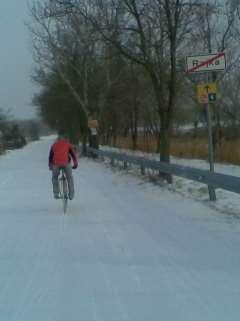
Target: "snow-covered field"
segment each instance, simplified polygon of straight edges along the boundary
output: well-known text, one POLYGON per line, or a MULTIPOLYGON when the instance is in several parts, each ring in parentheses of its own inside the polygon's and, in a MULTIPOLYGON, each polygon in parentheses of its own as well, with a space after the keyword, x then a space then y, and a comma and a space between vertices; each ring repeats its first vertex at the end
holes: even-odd
MULTIPOLYGON (((196 200, 201 201, 207 206, 216 210, 220 211, 225 214, 234 215, 240 217, 240 195, 220 189, 216 189, 217 202, 210 202, 209 199, 208 187, 206 185, 183 178, 177 177, 173 177, 173 184, 171 185, 165 184, 165 188, 173 192, 176 192, 188 198, 196 200)), ((182 159, 171 157, 171 162, 175 164, 197 168, 202 169, 209 170, 209 164, 207 161, 195 159, 182 159)), ((240 177, 240 166, 237 166, 229 164, 225 164, 215 163, 215 172, 230 175, 236 176, 240 177)), ((159 160, 159 155, 157 154, 144 153, 138 151, 134 152, 129 150, 125 150, 103 146, 102 145, 101 149, 124 153, 131 155, 135 155, 150 159, 159 160)), ((140 175, 140 169, 136 166, 131 166, 127 171, 135 175, 140 175)), ((150 176, 157 177, 150 169, 149 171, 150 176)), ((157 182, 161 184, 163 182, 157 182)))
POLYGON ((70 205, 67 216, 62 214, 60 201, 56 201, 52 198, 50 176, 47 166, 47 156, 52 139, 46 138, 38 142, 30 144, 22 150, 14 151, 0 157, 0 321, 238 321, 240 313, 240 221, 232 216, 221 214, 205 205, 145 181, 133 175, 127 175, 121 171, 113 171, 104 164, 81 158, 79 169, 74 172, 76 187, 76 198, 70 205))

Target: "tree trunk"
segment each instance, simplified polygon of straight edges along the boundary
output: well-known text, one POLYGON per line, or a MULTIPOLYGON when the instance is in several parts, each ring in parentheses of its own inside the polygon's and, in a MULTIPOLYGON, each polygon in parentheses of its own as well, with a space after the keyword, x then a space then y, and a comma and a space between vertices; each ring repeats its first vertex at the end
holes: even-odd
POLYGON ((113 144, 112 142, 113 146, 113 147, 117 147, 117 134, 115 130, 113 133, 113 138, 112 136, 113 140, 113 144))
MULTIPOLYGON (((170 148, 171 134, 170 117, 169 113, 165 112, 162 112, 160 116, 160 161, 163 162, 170 163, 170 148)), ((171 174, 164 173, 160 171, 159 172, 159 176, 170 184, 172 183, 172 178, 171 174)))
POLYGON ((131 118, 132 116, 131 127, 132 144, 133 151, 137 149, 138 137, 138 108, 136 100, 135 102, 134 110, 133 112, 131 118))
POLYGON ((85 156, 87 155, 87 135, 84 135, 82 138, 82 155, 85 156))
POLYGON ((132 149, 135 150, 137 149, 137 134, 134 132, 132 132, 132 149))
POLYGON ((83 111, 81 111, 79 115, 80 119, 80 129, 82 140, 82 152, 83 156, 86 156, 87 154, 87 147, 88 129, 87 114, 83 111))
POLYGON ((157 140, 157 148, 156 152, 160 154, 160 145, 161 137, 160 139, 161 134, 160 136, 160 132, 161 131, 157 132, 156 136, 157 140))

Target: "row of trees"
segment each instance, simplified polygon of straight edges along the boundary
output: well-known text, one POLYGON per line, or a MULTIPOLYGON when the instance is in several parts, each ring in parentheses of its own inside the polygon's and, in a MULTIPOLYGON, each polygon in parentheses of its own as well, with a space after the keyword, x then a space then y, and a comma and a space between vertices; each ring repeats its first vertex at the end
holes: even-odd
POLYGON ((19 126, 19 125, 14 122, 11 122, 3 111, 0 110, 0 153, 4 152, 5 149, 17 148, 21 148, 22 147, 26 144, 26 140, 24 135, 19 126))
POLYGON ((84 142, 87 136, 87 121, 89 117, 98 118, 100 126, 99 131, 104 142, 108 143, 111 136, 114 140, 118 135, 131 134, 133 147, 136 147, 140 127, 146 134, 150 133, 158 137, 160 156, 160 160, 168 162, 172 131, 176 124, 192 121, 196 123, 202 110, 197 104, 194 91, 196 83, 201 80, 201 75, 188 77, 185 73, 185 55, 225 51, 228 58, 228 71, 224 74, 211 74, 212 80, 217 80, 224 91, 213 110, 216 127, 220 131, 224 121, 239 124, 238 94, 239 77, 239 53, 238 46, 240 34, 239 21, 239 0, 152 0, 47 0, 45 1, 36 1, 30 9, 32 20, 29 26, 33 41, 34 57, 37 65, 33 78, 41 89, 34 99, 34 104, 38 106, 39 112, 43 119, 54 128, 67 130, 73 142, 79 142, 80 136, 84 142))
POLYGON ((27 141, 31 141, 39 139, 40 132, 42 127, 39 121, 34 120, 18 121, 11 120, 11 117, 6 113, 4 113, 0 108, 0 154, 3 153, 5 149, 11 149, 20 148, 26 145, 27 141))

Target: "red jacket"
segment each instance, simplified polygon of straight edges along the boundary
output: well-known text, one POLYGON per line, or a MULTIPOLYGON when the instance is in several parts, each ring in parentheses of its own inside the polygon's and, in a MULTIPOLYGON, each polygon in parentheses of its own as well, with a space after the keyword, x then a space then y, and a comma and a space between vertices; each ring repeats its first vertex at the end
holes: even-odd
POLYGON ((77 158, 72 146, 66 139, 60 139, 53 144, 50 150, 49 157, 49 167, 56 166, 65 166, 71 162, 72 159, 75 169, 78 165, 77 158))

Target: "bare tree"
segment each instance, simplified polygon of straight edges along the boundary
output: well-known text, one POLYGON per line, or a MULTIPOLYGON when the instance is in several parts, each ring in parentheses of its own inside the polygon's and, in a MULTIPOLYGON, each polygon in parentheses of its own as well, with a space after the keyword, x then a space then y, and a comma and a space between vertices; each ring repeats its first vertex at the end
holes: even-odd
POLYGON ((41 68, 43 73, 47 73, 53 71, 58 73, 69 89, 76 101, 76 107, 79 111, 79 117, 84 118, 82 122, 82 133, 85 140, 87 135, 87 120, 90 109, 91 99, 89 98, 93 96, 90 91, 95 78, 96 70, 95 66, 96 60, 96 41, 94 31, 83 17, 76 15, 67 16, 49 15, 47 8, 51 7, 51 3, 47 5, 36 2, 31 9, 31 14, 33 22, 29 27, 33 37, 33 43, 35 60, 41 68))
POLYGON ((173 114, 176 105, 177 85, 177 51, 184 38, 184 35, 188 33, 187 26, 190 22, 189 18, 193 8, 193 1, 187 2, 180 0, 155 0, 151 1, 137 0, 100 1, 94 0, 87 1, 81 0, 72 2, 68 1, 63 3, 56 0, 58 4, 67 5, 72 4, 77 12, 86 18, 99 33, 105 43, 113 45, 124 57, 144 68, 150 78, 155 96, 159 118, 160 134, 161 138, 160 145, 160 159, 169 163, 170 142, 173 114))
MULTIPOLYGON (((239 30, 239 1, 229 0, 219 1, 213 0, 104 0, 47 0, 44 5, 38 4, 34 18, 39 28, 34 30, 36 52, 45 63, 44 68, 55 68, 67 85, 78 103, 79 109, 84 111, 86 117, 91 113, 101 120, 100 128, 107 137, 111 126, 111 133, 115 136, 123 131, 132 133, 133 146, 135 147, 138 133, 138 126, 142 124, 146 130, 155 134, 159 139, 160 160, 170 162, 170 145, 174 118, 183 107, 184 103, 189 104, 189 94, 179 90, 190 81, 190 89, 200 79, 196 77, 192 83, 185 75, 183 64, 185 55, 195 52, 207 52, 226 51, 228 58, 231 62, 228 66, 230 72, 236 65, 238 56, 239 30), (142 77, 147 91, 155 96, 146 112, 141 110, 142 93, 140 89, 142 77)), ((214 108, 215 122, 220 128, 221 122, 220 107, 214 108)), ((224 81, 224 74, 219 75, 212 73, 212 80, 224 81)), ((172 179, 167 176, 168 182, 172 179)), ((186 106, 185 111, 189 110, 186 106)))

